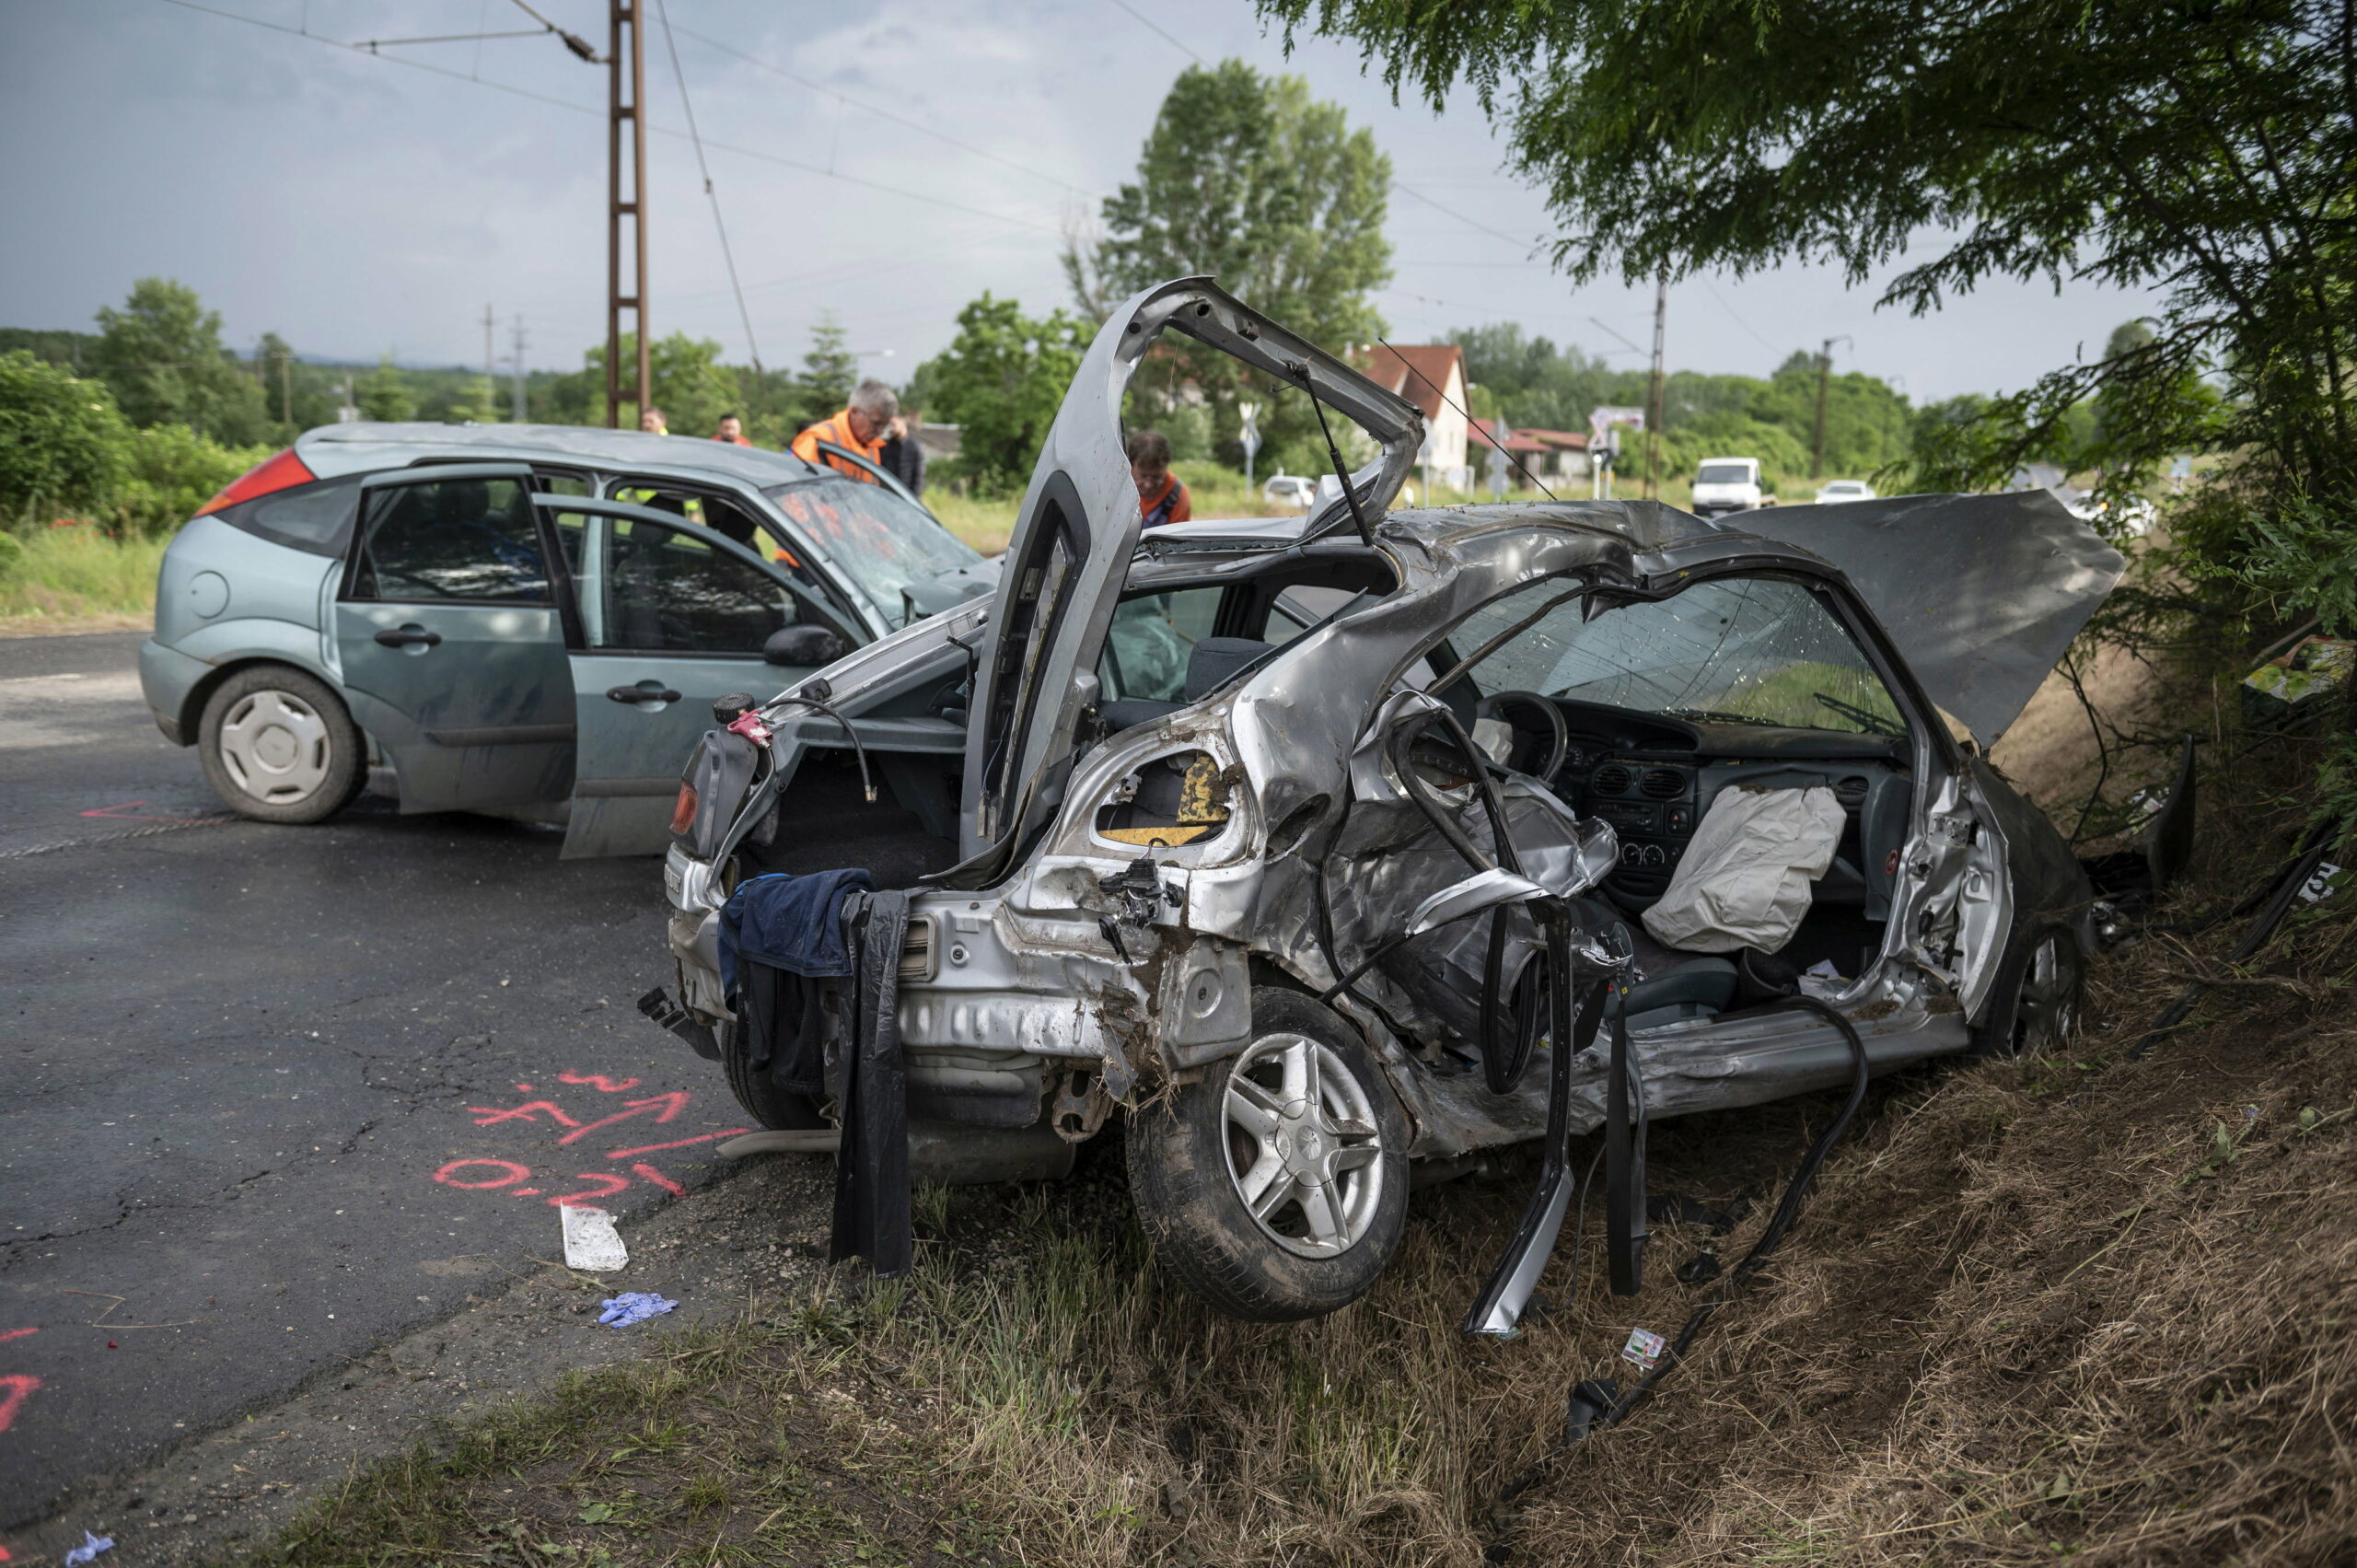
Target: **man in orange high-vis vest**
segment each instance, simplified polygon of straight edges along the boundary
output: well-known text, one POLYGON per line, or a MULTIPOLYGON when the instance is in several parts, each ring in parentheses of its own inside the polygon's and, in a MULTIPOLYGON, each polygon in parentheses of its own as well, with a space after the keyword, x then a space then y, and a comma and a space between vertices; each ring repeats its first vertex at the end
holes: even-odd
POLYGON ((894 392, 881 381, 866 378, 856 385, 845 409, 804 429, 791 443, 791 451, 813 464, 823 462, 853 478, 868 482, 877 482, 872 474, 819 448, 821 441, 842 448, 880 466, 882 449, 899 409, 894 392))

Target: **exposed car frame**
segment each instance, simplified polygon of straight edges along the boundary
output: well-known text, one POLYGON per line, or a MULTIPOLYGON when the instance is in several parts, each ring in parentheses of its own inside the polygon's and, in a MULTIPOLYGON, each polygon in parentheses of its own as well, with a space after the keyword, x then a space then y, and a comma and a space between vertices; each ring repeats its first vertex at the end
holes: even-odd
MULTIPOLYGON (((1133 1191, 1167 1264, 1225 1311, 1277 1318, 1329 1310, 1365 1289, 1389 1255, 1408 1164, 1539 1137, 1549 1120, 1542 1074, 1493 1093, 1436 991, 1363 961, 1465 870, 1425 826, 1401 739, 1436 722, 1444 703, 1413 690, 1409 674, 1471 612, 1532 583, 1558 582, 1597 608, 1665 598, 1734 574, 1796 584, 1836 615, 1896 703, 1905 734, 1883 748, 1908 785, 1884 876, 1881 947, 1833 996, 1876 1070, 2067 1028, 2079 956, 2095 943, 2089 886, 2060 836, 1982 758, 2119 574, 2119 557, 2047 497, 1928 497, 1753 513, 1720 527, 1649 502, 1530 504, 1387 513, 1422 435, 1417 411, 1202 280, 1178 280, 1131 299, 1098 334, 1049 435, 994 597, 901 631, 823 672, 823 715, 787 692, 757 712, 741 795, 702 802, 666 861, 683 1030, 722 1056, 737 1048, 715 958, 723 907, 745 876, 801 865, 773 851, 798 775, 856 730, 868 751, 922 759, 958 799, 956 856, 910 897, 911 943, 899 988, 900 1042, 917 1114, 1079 1142, 1127 1109, 1133 1191), (1314 394, 1379 446, 1341 497, 1306 518, 1165 526, 1141 540, 1119 424, 1129 371, 1163 330, 1180 331, 1314 394), (1246 1173, 1186 1167, 1181 1123, 1206 1097, 1253 1095, 1242 1075, 1271 1040, 1295 1041, 1397 1108, 1395 1122, 1346 1113, 1345 1098, 1275 1136, 1372 1151, 1300 1177, 1298 1193, 1329 1181, 1337 1213, 1365 1193, 1366 1226, 1322 1254, 1277 1230, 1192 1213, 1245 1202, 1246 1173), (1380 585, 1179 703, 1132 724, 1103 690, 1099 659, 1117 605, 1144 594, 1278 580, 1380 585), (1158 846, 1109 833, 1104 813, 1171 757, 1205 759, 1189 781, 1217 793, 1218 828, 1158 846)), ((1755 1104, 1847 1081, 1852 1058, 1842 1030, 1805 1013, 1651 1009, 1629 996, 1643 1108, 1656 1116, 1755 1104)), ((1579 899, 1617 875, 1616 833, 1558 799, 1550 780, 1504 776, 1510 834, 1546 864, 1550 894, 1579 899)), ((1608 1098, 1606 1056, 1584 1051, 1563 1077, 1573 1131, 1601 1124, 1608 1098)), ((1469 962, 1465 942, 1441 941, 1434 963, 1469 962)))

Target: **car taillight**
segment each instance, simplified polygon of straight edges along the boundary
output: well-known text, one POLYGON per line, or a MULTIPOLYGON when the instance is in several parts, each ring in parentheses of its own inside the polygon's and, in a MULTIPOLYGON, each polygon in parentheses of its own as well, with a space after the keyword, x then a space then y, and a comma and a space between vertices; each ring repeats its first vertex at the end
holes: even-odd
POLYGON ((692 827, 698 808, 698 796, 693 784, 683 783, 679 791, 669 830, 674 835, 684 834, 692 827))
POLYGON ((196 516, 204 516, 248 500, 314 481, 316 477, 291 447, 263 461, 237 479, 197 510, 196 516))

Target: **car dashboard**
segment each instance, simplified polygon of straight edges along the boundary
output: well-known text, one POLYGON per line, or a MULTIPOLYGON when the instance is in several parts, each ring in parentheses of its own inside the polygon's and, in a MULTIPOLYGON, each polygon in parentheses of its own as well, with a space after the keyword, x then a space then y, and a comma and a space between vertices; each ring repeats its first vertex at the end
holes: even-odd
POLYGON ((1620 842, 1620 862, 1605 884, 1617 903, 1634 912, 1649 906, 1663 895, 1718 791, 1736 784, 1768 788, 1829 787, 1844 810, 1846 821, 1833 867, 1816 889, 1819 902, 1857 902, 1869 921, 1886 914, 1912 795, 1906 737, 1687 720, 1550 698, 1564 717, 1569 738, 1563 763, 1549 785, 1574 810, 1611 823, 1620 842))

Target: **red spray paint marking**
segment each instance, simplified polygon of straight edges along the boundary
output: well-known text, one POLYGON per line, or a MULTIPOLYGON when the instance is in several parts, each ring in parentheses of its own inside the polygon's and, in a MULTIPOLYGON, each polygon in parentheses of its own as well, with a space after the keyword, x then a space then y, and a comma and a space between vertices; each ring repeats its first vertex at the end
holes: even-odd
POLYGON ((625 1190, 630 1184, 627 1179, 609 1173, 580 1173, 578 1179, 586 1181, 610 1184, 550 1198, 547 1202, 555 1207, 591 1206, 598 1200, 610 1197, 625 1190))
POLYGON ((516 1162, 491 1158, 465 1158, 449 1162, 435 1172, 433 1178, 436 1182, 465 1190, 493 1190, 529 1179, 528 1167, 516 1162), (496 1167, 507 1173, 493 1180, 461 1180, 455 1173, 470 1166, 485 1166, 496 1167))
POLYGON ((0 1331, 0 1342, 6 1342, 34 1334, 40 1331, 37 1326, 0 1331))
POLYGON ((192 822, 210 819, 167 816, 142 812, 134 809, 148 803, 143 799, 78 812, 81 817, 89 818, 170 822, 192 822))
POLYGON ((10 1427, 25 1400, 43 1386, 38 1376, 19 1374, 0 1376, 0 1433, 6 1433, 10 1427))
POLYGON ((670 1149, 685 1147, 715 1140, 736 1136, 750 1130, 739 1128, 700 1135, 673 1142, 611 1151, 605 1156, 610 1159, 621 1159, 633 1156, 670 1149))
POLYGON ((633 1166, 633 1172, 644 1179, 667 1191, 676 1196, 685 1197, 686 1190, 646 1164, 639 1163, 633 1166))
POLYGON ((558 1141, 562 1144, 572 1144, 602 1128, 651 1110, 656 1111, 655 1120, 662 1123, 674 1119, 691 1098, 687 1092, 673 1091, 643 1100, 628 1102, 626 1109, 612 1115, 576 1128, 558 1141))
POLYGON ((640 1086, 642 1080, 634 1077, 617 1080, 604 1075, 581 1074, 569 1070, 561 1074, 560 1082, 569 1085, 593 1086, 604 1093, 618 1093, 640 1086))
POLYGON ((468 1108, 477 1118, 475 1124, 480 1127, 515 1120, 538 1121, 538 1112, 546 1111, 552 1122, 571 1128, 578 1128, 581 1124, 549 1100, 534 1100, 512 1109, 483 1107, 468 1108))

